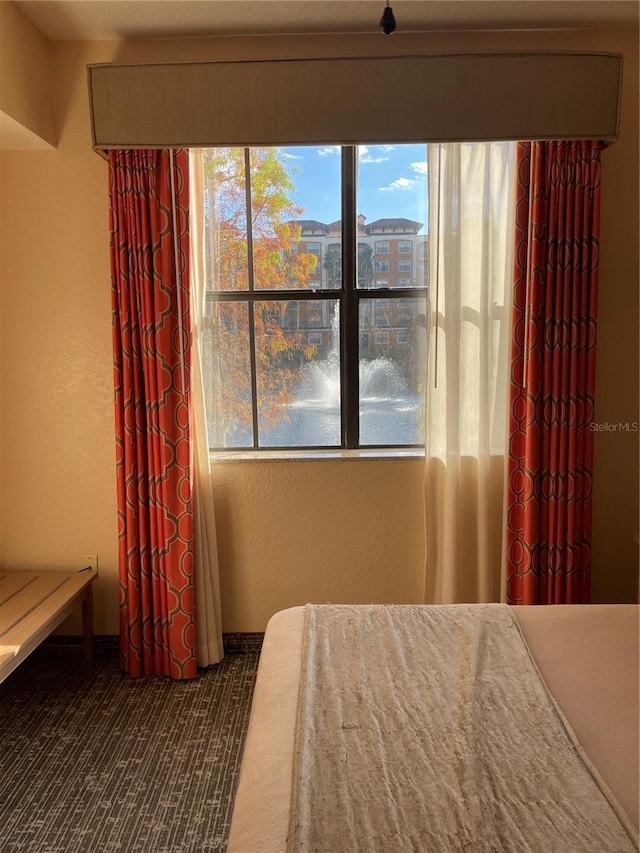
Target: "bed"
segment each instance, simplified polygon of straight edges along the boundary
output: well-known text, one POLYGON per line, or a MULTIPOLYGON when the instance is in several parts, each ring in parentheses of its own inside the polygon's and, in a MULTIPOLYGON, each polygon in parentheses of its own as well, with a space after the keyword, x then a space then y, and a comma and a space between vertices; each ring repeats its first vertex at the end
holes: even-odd
POLYGON ((341 851, 521 851, 599 853, 638 849, 638 607, 631 605, 595 605, 512 608, 502 605, 308 607, 281 611, 270 620, 265 635, 228 844, 228 853, 287 853, 294 850, 341 851), (524 692, 522 713, 546 714, 523 726, 527 734, 508 729, 527 669, 535 676, 524 692), (515 765, 526 752, 525 768, 515 766, 515 782, 484 766, 497 754, 505 766, 515 765), (454 753, 422 754, 431 728, 436 732, 428 749, 454 744, 454 753), (426 652, 417 641, 434 623, 433 644, 426 652), (361 753, 359 746, 366 736, 375 741, 373 755, 361 753), (444 704, 452 684, 456 684, 450 709, 437 716, 444 704), (441 653, 454 661, 457 671, 449 676, 441 653), (471 693, 456 697, 467 674, 471 693), (393 624, 391 636, 372 618, 393 624), (372 710, 376 691, 387 704, 372 710), (492 720, 496 706, 502 706, 499 724, 492 720), (413 681, 418 694, 404 698, 413 681), (322 620, 332 623, 333 640, 322 620), (513 657, 505 638, 515 643, 513 657), (362 648, 374 657, 360 659, 362 648), (478 685, 484 685, 489 692, 481 696, 478 685))

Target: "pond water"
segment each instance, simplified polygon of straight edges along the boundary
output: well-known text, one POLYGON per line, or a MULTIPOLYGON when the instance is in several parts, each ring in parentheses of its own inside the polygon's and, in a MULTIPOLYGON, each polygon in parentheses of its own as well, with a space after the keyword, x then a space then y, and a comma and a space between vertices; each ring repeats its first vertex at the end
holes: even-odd
MULTIPOLYGON (((385 357, 360 363, 360 445, 374 446, 417 444, 422 442, 423 396, 408 392, 406 382, 395 364, 385 357)), ((295 402, 287 407, 285 419, 269 430, 262 430, 261 447, 340 446, 340 383, 337 362, 329 360, 310 365, 298 389, 295 402)))

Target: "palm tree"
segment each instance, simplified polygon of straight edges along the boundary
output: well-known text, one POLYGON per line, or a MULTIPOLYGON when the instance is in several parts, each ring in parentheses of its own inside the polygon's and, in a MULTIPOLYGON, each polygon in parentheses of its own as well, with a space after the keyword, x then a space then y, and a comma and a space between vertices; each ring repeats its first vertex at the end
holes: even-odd
POLYGON ((374 280, 373 252, 372 247, 364 243, 358 243, 358 268, 357 273, 359 286, 365 288, 370 288, 374 280))
POLYGON ((325 254, 323 265, 327 271, 328 289, 339 289, 341 285, 342 273, 342 258, 341 253, 338 249, 330 248, 325 254))
MULTIPOLYGON (((371 247, 364 243, 358 243, 358 259, 357 264, 358 286, 365 288, 370 288, 374 280, 373 251, 371 247)), ((325 254, 323 263, 323 267, 327 271, 328 289, 339 289, 341 284, 342 276, 342 256, 340 250, 331 247, 325 254)))

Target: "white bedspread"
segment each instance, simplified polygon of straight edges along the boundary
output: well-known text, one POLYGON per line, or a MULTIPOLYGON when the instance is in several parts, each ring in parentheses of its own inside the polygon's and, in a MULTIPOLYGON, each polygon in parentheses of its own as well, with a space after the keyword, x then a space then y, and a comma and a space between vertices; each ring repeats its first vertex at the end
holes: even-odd
POLYGON ((637 850, 634 828, 587 759, 540 678, 509 608, 504 606, 306 606, 302 678, 300 690, 288 850, 327 853, 409 851, 489 853, 620 853, 637 850))

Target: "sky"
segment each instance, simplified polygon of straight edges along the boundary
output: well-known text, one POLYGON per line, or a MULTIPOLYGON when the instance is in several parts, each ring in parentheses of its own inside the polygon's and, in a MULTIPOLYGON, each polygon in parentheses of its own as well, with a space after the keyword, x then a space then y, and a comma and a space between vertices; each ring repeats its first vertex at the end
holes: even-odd
MULTIPOLYGON (((426 144, 361 146, 359 150, 357 213, 365 215, 368 223, 380 218, 401 217, 424 223, 420 233, 427 232, 426 144)), ((340 219, 340 148, 336 146, 308 147, 282 147, 280 151, 296 187, 294 199, 305 208, 304 218, 328 223, 340 219)))

